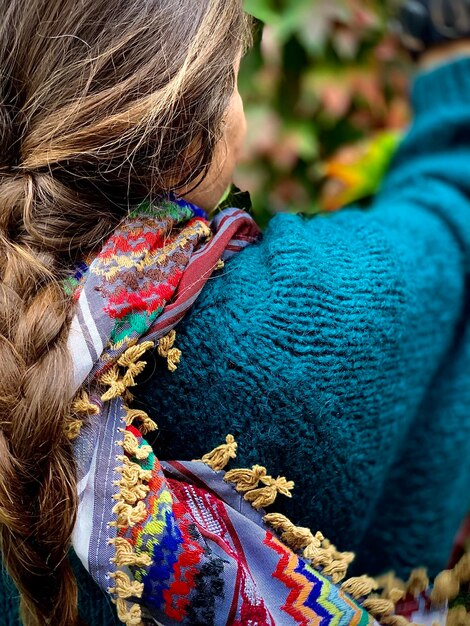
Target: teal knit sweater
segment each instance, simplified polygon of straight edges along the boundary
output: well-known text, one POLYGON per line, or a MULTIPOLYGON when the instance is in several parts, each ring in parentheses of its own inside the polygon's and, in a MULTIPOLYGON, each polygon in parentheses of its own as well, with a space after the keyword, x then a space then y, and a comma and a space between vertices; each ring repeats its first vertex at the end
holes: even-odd
POLYGON ((270 222, 262 242, 245 250, 213 278, 178 331, 177 344, 184 354, 177 372, 172 375, 158 359, 138 395, 161 427, 154 446, 161 458, 194 459, 223 441, 227 432, 234 435, 239 445, 238 459, 230 467, 242 467, 257 463, 296 482, 293 499, 275 502, 296 523, 321 531, 342 549, 357 551, 357 569, 375 573, 387 567, 404 574, 415 565, 426 565, 432 573, 445 566, 458 525, 470 508, 470 58, 418 77, 413 90, 415 120, 371 209, 350 207, 336 214, 308 219, 292 215, 279 215, 270 222))
MULTIPOLYGON (((177 371, 171 375, 157 358, 147 371, 137 396, 161 427, 154 444, 160 458, 194 459, 223 441, 227 432, 235 435, 240 449, 234 468, 261 462, 275 475, 285 475, 296 483, 293 499, 275 503, 296 523, 320 529, 342 549, 358 553, 356 571, 374 573, 390 567, 405 575, 412 566, 425 565, 433 573, 445 566, 458 525, 470 508, 470 59, 463 59, 418 77, 413 88, 414 122, 373 205, 367 210, 349 207, 338 213, 311 219, 285 214, 273 218, 261 242, 243 251, 214 276, 179 329, 177 342, 184 355, 177 371)), ((82 613, 93 626, 115 623, 104 600, 99 604, 90 583, 81 577, 88 589, 81 599, 82 613)), ((11 594, 4 585, 3 616, 10 610, 12 618, 1 624, 14 624, 11 594)))

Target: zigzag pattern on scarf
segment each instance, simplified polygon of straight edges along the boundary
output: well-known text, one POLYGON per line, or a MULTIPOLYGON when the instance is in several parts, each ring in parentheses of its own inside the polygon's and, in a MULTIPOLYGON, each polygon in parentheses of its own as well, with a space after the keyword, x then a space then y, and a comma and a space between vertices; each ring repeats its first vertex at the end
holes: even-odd
POLYGON ((322 576, 300 560, 296 554, 289 550, 268 531, 265 541, 266 545, 278 553, 281 558, 273 576, 282 581, 287 587, 292 589, 282 609, 287 613, 301 626, 338 626, 347 625, 366 626, 373 623, 371 616, 343 594, 337 590, 327 578, 322 576))

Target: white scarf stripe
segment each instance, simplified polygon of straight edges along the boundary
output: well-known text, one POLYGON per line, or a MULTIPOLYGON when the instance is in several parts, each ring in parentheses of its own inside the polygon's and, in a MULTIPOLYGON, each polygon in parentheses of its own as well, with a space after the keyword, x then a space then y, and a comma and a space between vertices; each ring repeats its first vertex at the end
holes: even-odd
POLYGON ((94 348, 97 355, 101 355, 104 348, 104 344, 101 338, 93 317, 89 307, 89 305, 85 290, 83 290, 80 296, 79 303, 80 307, 82 311, 83 318, 87 326, 90 337, 93 343, 94 348))
POLYGON ((77 315, 75 315, 72 321, 67 343, 68 349, 72 357, 73 369, 73 376, 74 390, 78 389, 86 378, 93 367, 93 360, 77 315))

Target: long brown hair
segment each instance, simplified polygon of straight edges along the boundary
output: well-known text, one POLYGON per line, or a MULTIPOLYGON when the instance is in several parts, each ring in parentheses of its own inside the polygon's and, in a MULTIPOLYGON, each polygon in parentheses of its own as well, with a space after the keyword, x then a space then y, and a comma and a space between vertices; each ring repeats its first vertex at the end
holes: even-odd
POLYGON ((69 356, 65 345, 73 307, 60 285, 74 263, 94 249, 136 203, 203 180, 221 133, 222 119, 234 88, 234 65, 250 30, 239 0, 7 0, 0 0, 2 19, 0 26, 0 546, 4 561, 21 594, 21 615, 25 625, 71 626, 78 623, 76 585, 66 557, 77 511, 75 470, 71 445, 64 432, 72 398, 69 356))

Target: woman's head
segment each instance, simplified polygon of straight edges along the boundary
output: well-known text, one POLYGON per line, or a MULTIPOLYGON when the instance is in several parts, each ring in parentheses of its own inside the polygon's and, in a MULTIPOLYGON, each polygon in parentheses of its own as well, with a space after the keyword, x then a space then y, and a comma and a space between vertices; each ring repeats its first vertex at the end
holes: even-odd
POLYGON ((212 162, 214 149, 223 133, 224 116, 235 88, 235 66, 246 42, 247 24, 241 9, 241 0, 200 0, 196 2, 169 0, 85 0, 78 2, 63 0, 11 0, 4 2, 0 41, 2 69, 1 97, 2 101, 3 142, 0 146, 6 172, 16 172, 18 177, 32 177, 37 187, 49 176, 59 183, 99 205, 103 195, 107 206, 114 206, 116 215, 144 196, 156 196, 168 190, 188 189, 202 180, 212 162))
POLYGON ((239 0, 4 0, 0 0, 2 15, 0 33, 0 363, 0 538, 5 562, 22 592, 24 622, 32 625, 49 623, 60 626, 76 623, 76 589, 65 557, 76 512, 74 466, 64 427, 70 404, 70 372, 66 340, 72 309, 58 284, 74 263, 100 243, 134 204, 179 190, 210 209, 228 182, 244 128, 241 104, 235 86, 237 65, 250 31, 239 0))

